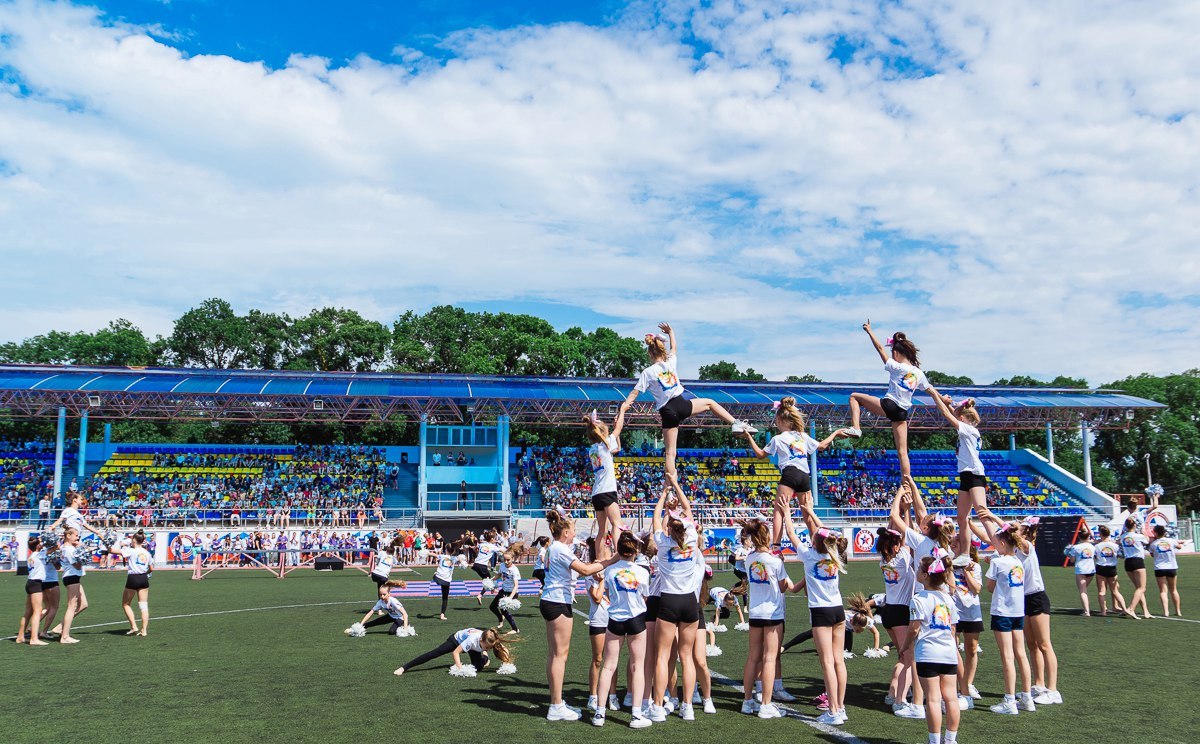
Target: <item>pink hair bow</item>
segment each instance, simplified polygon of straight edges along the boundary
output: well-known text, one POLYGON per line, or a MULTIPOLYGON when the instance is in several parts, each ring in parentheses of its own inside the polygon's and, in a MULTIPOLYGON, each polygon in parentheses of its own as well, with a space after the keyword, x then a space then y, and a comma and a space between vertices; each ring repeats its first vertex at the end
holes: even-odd
POLYGON ((931 574, 943 573, 946 569, 944 559, 950 555, 944 550, 936 547, 932 553, 933 561, 930 565, 927 572, 931 574))
POLYGON ((667 336, 659 333, 647 333, 644 338, 647 343, 656 340, 666 343, 669 340, 667 336))
POLYGON ((890 534, 898 537, 902 536, 902 533, 896 530, 889 527, 890 528, 886 528, 886 531, 890 534))
POLYGON ((777 411, 781 406, 781 401, 774 401, 772 404, 772 409, 777 411))
POLYGON ((1029 517, 1023 521, 1024 526, 1033 527, 1038 525, 1040 521, 1040 517, 1029 517))
POLYGON ((842 535, 840 531, 826 528, 822 527, 817 531, 817 535, 822 538, 827 538, 831 537, 840 538, 842 535))
POLYGON ((888 337, 888 338, 885 343, 886 346, 893 346, 894 344, 894 337, 888 337))
POLYGON ((939 515, 934 515, 931 520, 931 523, 939 527, 946 523, 951 521, 939 515))

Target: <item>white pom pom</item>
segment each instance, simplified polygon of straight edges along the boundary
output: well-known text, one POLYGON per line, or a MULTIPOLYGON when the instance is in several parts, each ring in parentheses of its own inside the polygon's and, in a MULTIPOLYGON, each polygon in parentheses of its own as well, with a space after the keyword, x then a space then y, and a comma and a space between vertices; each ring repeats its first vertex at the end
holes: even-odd
POLYGON ((452 666, 449 670, 449 675, 462 678, 475 678, 477 675, 476 669, 472 666, 468 665, 469 666, 455 667, 452 666))
POLYGON ((348 629, 348 633, 351 637, 360 638, 365 636, 365 628, 362 623, 356 622, 348 629))
POLYGON ((502 675, 513 675, 517 673, 517 669, 515 665, 511 663, 504 663, 498 668, 496 673, 502 675))
POLYGON ((416 627, 410 626, 399 628, 396 633, 396 638, 403 638, 412 637, 417 635, 415 628, 416 627))
POLYGON ((495 582, 490 578, 486 578, 482 580, 482 587, 485 592, 491 592, 495 590, 495 582))
POLYGON ((748 622, 742 622, 735 625, 734 629, 738 631, 749 631, 750 627, 748 622))
POLYGON ((714 633, 725 633, 729 629, 725 625, 721 624, 722 625, 717 625, 710 628, 714 633))
POLYGON ((877 649, 873 648, 868 648, 863 655, 867 658, 884 658, 888 656, 889 652, 887 648, 881 648, 877 649))
POLYGON ((522 606, 520 600, 513 598, 503 597, 498 604, 499 609, 503 611, 514 612, 520 610, 521 606, 522 606))
POLYGON ((720 656, 724 653, 721 648, 715 645, 707 645, 706 650, 706 655, 709 657, 715 657, 720 656))
POLYGON ((960 651, 961 652, 965 651, 965 644, 961 641, 958 645, 959 652, 960 651))

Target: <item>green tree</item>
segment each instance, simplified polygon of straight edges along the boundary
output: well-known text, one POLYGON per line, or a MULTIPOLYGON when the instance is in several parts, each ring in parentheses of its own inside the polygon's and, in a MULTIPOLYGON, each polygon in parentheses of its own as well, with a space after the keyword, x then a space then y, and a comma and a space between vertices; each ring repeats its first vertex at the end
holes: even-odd
POLYGON ((712 364, 701 366, 698 371, 700 380, 713 381, 765 381, 766 377, 751 368, 747 368, 743 373, 736 364, 725 360, 721 360, 712 364))
POLYGON ((246 319, 237 315, 228 301, 214 298, 204 301, 200 306, 188 310, 175 322, 173 332, 166 342, 176 365, 225 369, 243 366, 247 362, 250 336, 246 319))
POLYGON ((824 382, 823 380, 815 375, 808 373, 801 375, 788 375, 783 382, 792 383, 799 383, 803 384, 820 383, 824 382))
POLYGON ((385 361, 391 336, 383 324, 366 319, 356 311, 329 307, 312 311, 309 315, 298 319, 291 325, 290 332, 293 357, 288 363, 289 368, 328 371, 368 371, 376 368, 385 361))
POLYGON ((934 370, 927 370, 926 375, 930 383, 936 387, 945 386, 955 387, 956 386, 971 386, 975 384, 972 379, 966 376, 961 376, 944 373, 934 370))

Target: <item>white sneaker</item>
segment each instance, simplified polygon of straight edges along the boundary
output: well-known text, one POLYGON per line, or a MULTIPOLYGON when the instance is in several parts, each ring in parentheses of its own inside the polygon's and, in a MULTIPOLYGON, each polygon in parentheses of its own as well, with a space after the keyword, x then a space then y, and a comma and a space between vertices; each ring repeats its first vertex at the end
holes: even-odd
POLYGON ((1049 689, 1041 686, 1033 685, 1030 692, 1031 696, 1035 698, 1040 696, 1047 692, 1049 689))
POLYGON ((890 706, 894 705, 896 701, 894 696, 890 693, 885 696, 883 701, 885 705, 890 706))
POLYGON ((999 714, 1010 715, 1018 715, 1019 711, 1015 700, 1006 699, 1000 703, 990 706, 991 712, 999 714))
POLYGON ((757 715, 760 719, 766 719, 779 718, 783 717, 783 713, 779 710, 775 704, 771 703, 760 705, 757 715))
POLYGON ((1056 691, 1046 690, 1041 694, 1033 697, 1033 702, 1038 705, 1046 705, 1061 704, 1062 702, 1061 694, 1056 691))
POLYGON ((605 715, 605 711, 601 710, 596 712, 592 718, 591 722, 593 726, 600 727, 604 725, 606 716, 605 715))
POLYGON ((575 721, 580 720, 581 716, 580 712, 563 704, 551 705, 548 713, 546 717, 548 721, 575 721))
POLYGON ((632 694, 629 692, 627 692, 624 698, 624 704, 623 702, 624 707, 632 709, 633 705, 632 694))
POLYGON ((982 697, 977 688, 973 685, 969 685, 968 690, 972 699, 978 700, 982 698, 982 697))
POLYGON ((836 715, 838 718, 838 722, 834 725, 842 725, 848 722, 848 714, 845 708, 837 712, 836 715))
POLYGON ((793 702, 797 699, 782 687, 778 687, 773 689, 772 697, 773 701, 784 702, 793 702))
POLYGON ((640 729, 648 727, 652 725, 652 721, 636 713, 632 717, 630 723, 630 728, 636 729, 640 729))
POLYGON ((715 706, 711 698, 707 698, 703 700, 703 712, 706 714, 715 714, 716 712, 715 706))
POLYGON ((752 699, 748 699, 743 701, 741 709, 741 713, 749 715, 753 715, 757 713, 759 709, 759 703, 752 699))
POLYGON ((974 708, 974 701, 969 696, 959 695, 958 698, 959 710, 964 711, 969 710, 974 708))
POLYGON ((862 436, 862 432, 860 428, 856 427, 849 427, 843 430, 848 437, 856 438, 860 438, 862 436))
POLYGON ((894 707, 894 715, 898 717, 913 719, 923 719, 926 717, 924 707, 909 703, 904 703, 897 707, 894 707))
POLYGON ((826 711, 820 715, 817 719, 818 722, 828 725, 842 725, 843 721, 839 714, 826 711))
POLYGON ((668 696, 664 703, 663 708, 668 715, 674 712, 678 706, 678 700, 672 697, 668 696))
POLYGON ((617 711, 621 710, 621 706, 619 698, 614 694, 610 694, 608 702, 608 709, 612 711, 617 711))
POLYGON ((667 720, 667 712, 663 707, 653 704, 650 706, 648 718, 653 722, 663 722, 667 720))
POLYGON ((758 432, 758 429, 747 422, 738 420, 734 422, 731 427, 733 432, 737 434, 744 433, 748 433, 753 434, 758 432))
POLYGON ((692 704, 685 704, 680 706, 679 713, 680 718, 685 721, 694 721, 694 712, 692 704))
POLYGON ((1017 705, 1019 710, 1027 712, 1036 712, 1036 707, 1035 702, 1032 695, 1029 693, 1022 693, 1017 696, 1017 705))
POLYGON ((596 696, 589 696, 586 707, 589 711, 596 712, 598 709, 598 704, 596 696))

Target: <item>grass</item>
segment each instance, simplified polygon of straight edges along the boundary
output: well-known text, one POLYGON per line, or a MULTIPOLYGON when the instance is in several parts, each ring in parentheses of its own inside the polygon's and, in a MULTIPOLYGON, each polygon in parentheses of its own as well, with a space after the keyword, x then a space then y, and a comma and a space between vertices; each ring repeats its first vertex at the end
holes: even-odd
MULTIPOLYGON (((472 680, 447 676, 448 658, 396 679, 391 670, 463 627, 487 627, 493 616, 473 600, 452 600, 448 622, 437 621, 437 600, 406 601, 420 636, 396 640, 375 627, 365 639, 349 639, 340 632, 371 606, 373 585, 359 572, 328 574, 300 571, 281 581, 261 573, 218 572, 198 583, 186 572, 161 571, 153 578, 151 635, 144 639, 126 637, 119 601, 124 575, 93 573, 84 581, 93 607, 79 620, 81 625, 120 623, 78 630, 79 645, 30 648, 7 641, 0 646, 5 685, 0 713, 0 741, 16 744, 64 739, 170 741, 341 742, 383 737, 400 741, 447 742, 607 741, 635 737, 662 739, 664 730, 692 741, 829 742, 835 739, 791 718, 764 722, 737 714, 741 693, 714 683, 719 713, 688 724, 676 718, 642 732, 627 729, 627 712, 613 713, 603 730, 584 723, 545 722, 544 627, 531 598, 518 614, 523 630, 515 677, 501 677, 489 670, 472 680), (173 618, 194 613, 225 613, 173 618)), ((1197 741, 1200 721, 1195 702, 1200 674, 1194 651, 1200 638, 1200 613, 1184 611, 1193 622, 1084 618, 1062 609, 1053 616, 1053 636, 1060 663, 1060 689, 1067 703, 1010 719, 981 710, 965 712, 961 732, 963 742, 1117 742, 1137 732, 1163 744, 1197 741)), ((849 661, 848 732, 867 742, 926 742, 925 723, 894 718, 881 705, 892 661, 859 658, 849 661)), ((787 688, 806 702, 822 690, 814 652, 807 644, 783 657, 787 688)), ((569 703, 585 703, 589 648, 583 621, 576 623, 566 691, 569 703)), ((713 670, 739 680, 748 639, 732 630, 717 637, 725 655, 709 660, 713 670)), ((987 704, 997 701, 1001 678, 993 640, 986 636, 977 683, 987 704)), ((24 578, 0 576, 0 613, 14 628, 22 608, 24 578)), ((1078 599, 1069 569, 1045 569, 1048 589, 1058 608, 1076 608, 1078 599)), ((1180 584, 1185 603, 1200 601, 1200 558, 1181 558, 1180 584)), ((875 566, 857 562, 845 582, 845 590, 871 591, 881 583, 875 566)), ((808 626, 804 600, 789 599, 789 631, 798 632, 808 626)), ((813 714, 811 706, 795 703, 793 709, 813 714)), ((855 639, 861 652, 869 636, 855 639)), ((1150 608, 1160 612, 1156 594, 1150 608)))

